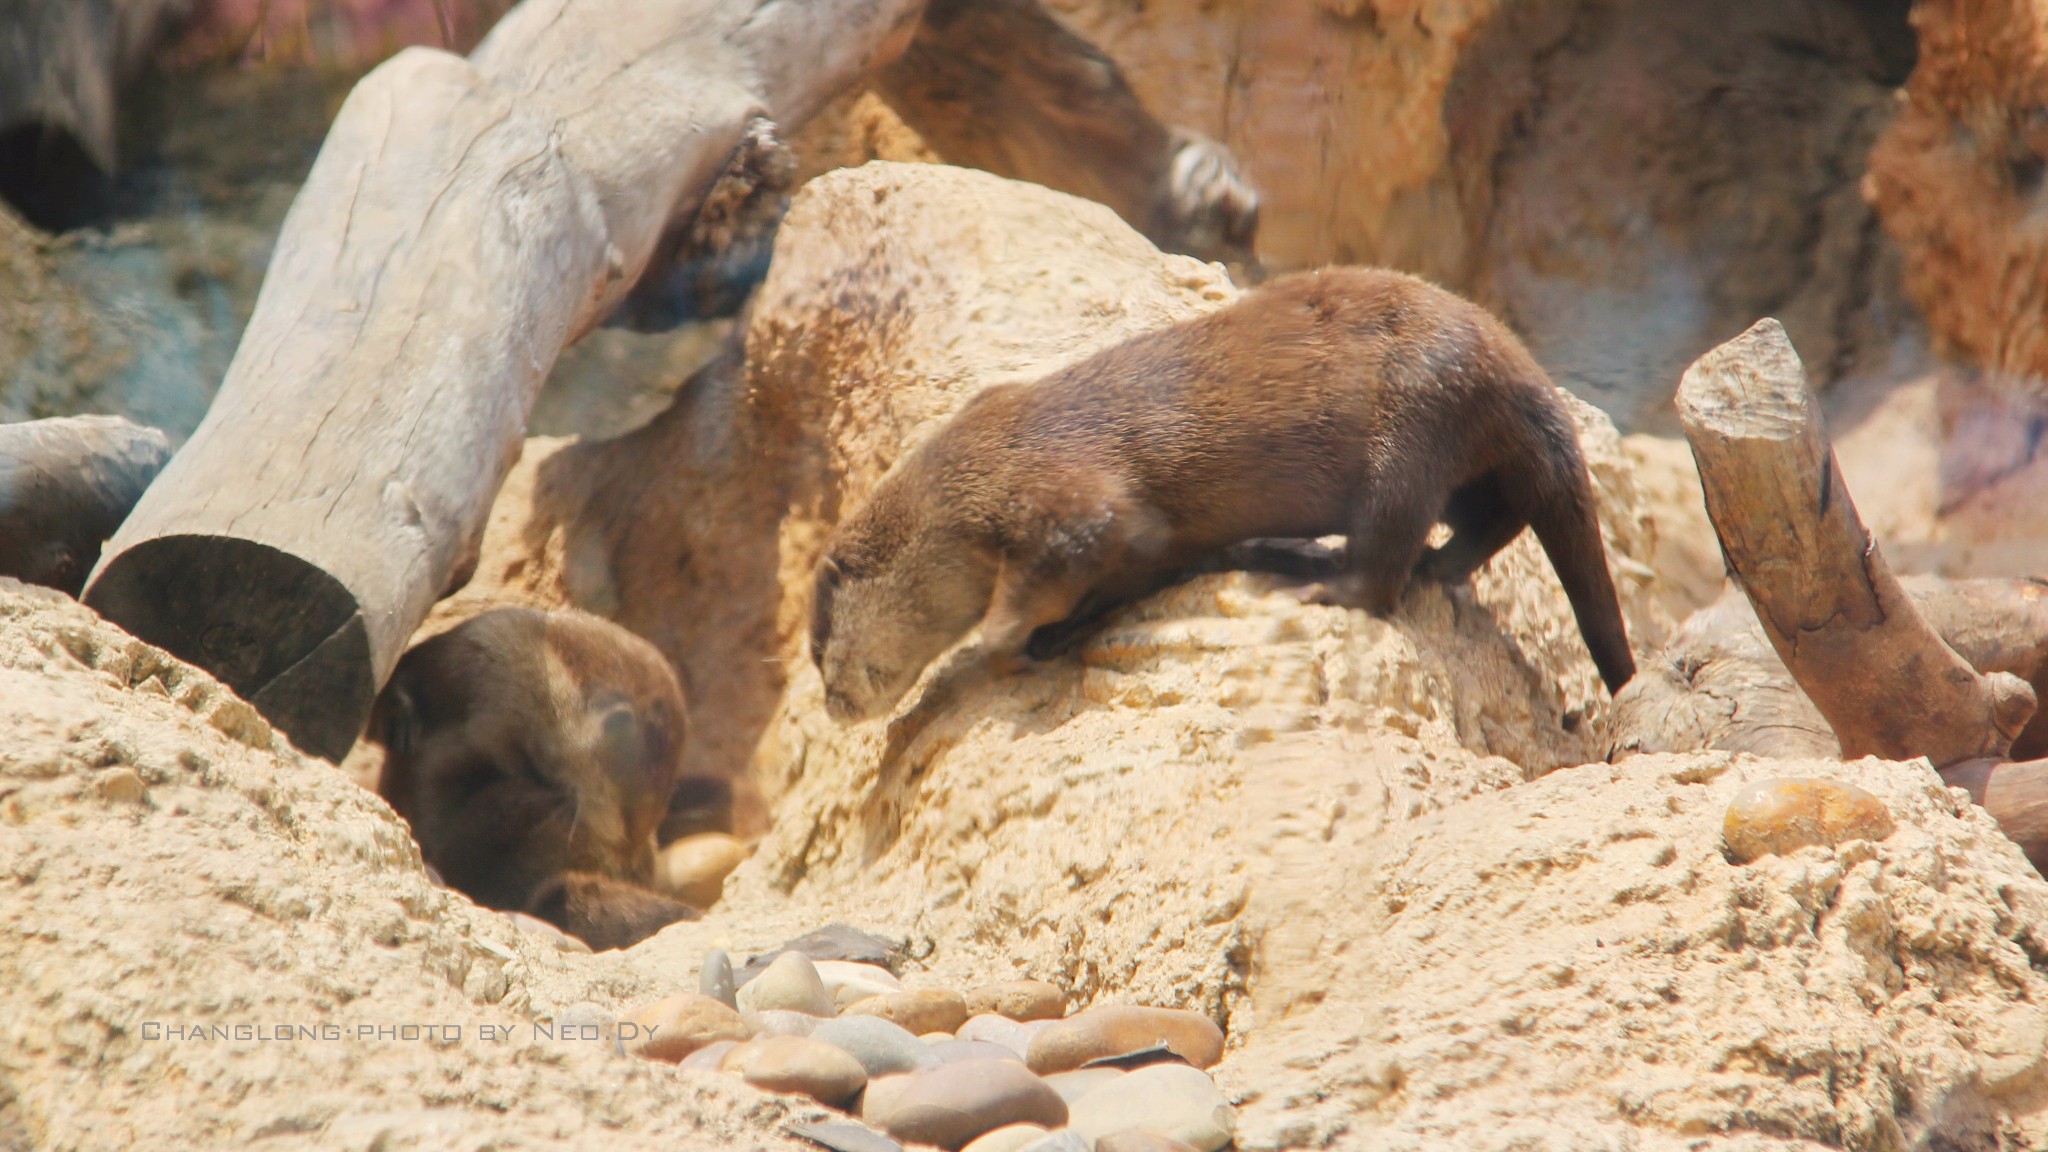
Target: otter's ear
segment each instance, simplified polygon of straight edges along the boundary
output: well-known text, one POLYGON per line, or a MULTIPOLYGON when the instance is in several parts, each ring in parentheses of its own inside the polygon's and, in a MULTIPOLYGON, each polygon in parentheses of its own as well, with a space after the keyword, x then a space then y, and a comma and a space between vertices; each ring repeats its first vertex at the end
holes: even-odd
POLYGON ((366 738, 383 746, 390 758, 410 755, 417 747, 421 722, 415 702, 403 681, 395 678, 376 699, 364 734, 366 738))

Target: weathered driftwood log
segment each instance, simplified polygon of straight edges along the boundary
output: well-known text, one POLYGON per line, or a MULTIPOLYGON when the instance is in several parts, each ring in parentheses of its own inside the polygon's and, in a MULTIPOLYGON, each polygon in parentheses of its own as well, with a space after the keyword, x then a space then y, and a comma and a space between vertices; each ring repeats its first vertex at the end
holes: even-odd
POLYGON ((2009 761, 1987 758, 1961 762, 1940 772, 1947 784, 1966 789, 1974 802, 1986 809, 2007 836, 2020 846, 2039 873, 2048 877, 2048 759, 2009 761))
POLYGON ((164 433, 112 416, 82 416, 0 425, 0 574, 77 594, 99 556, 102 543, 111 536, 170 457, 171 445, 164 433))
POLYGON ((1767 319, 1699 359, 1685 374, 1677 396, 1680 417, 1700 470, 1708 509, 1732 575, 1750 599, 1769 642, 1834 731, 1843 757, 1929 758, 1938 767, 1981 756, 2003 756, 2035 711, 2035 694, 2024 681, 2008 673, 1981 674, 1945 643, 1906 597, 1857 514, 1837 467, 1797 355, 1777 321, 1767 319))
POLYGON ((249 326, 212 410, 116 536, 87 588, 87 602, 130 631, 216 673, 308 751, 339 760, 357 736, 373 695, 435 599, 466 579, 493 495, 519 451, 525 417, 560 348, 600 320, 635 281, 665 230, 687 219, 757 120, 795 125, 907 44, 921 0, 646 0, 529 0, 505 18, 470 59, 409 48, 364 78, 344 104, 284 227, 249 326))
POLYGON ((948 161, 1051 187, 1106 204, 1162 249, 1225 262, 1252 263, 1259 199, 1225 148, 1193 132, 1168 126, 1146 109, 1111 58, 1069 28, 1039 0, 933 0, 909 50, 877 76, 877 89, 898 115, 948 161))
MULTIPOLYGON (((1773 649, 1750 603, 1740 589, 1730 585, 1716 602, 1690 616, 1616 699, 1611 730, 1610 760, 1637 754, 1717 749, 1784 758, 1832 757, 1838 753, 1835 734, 1773 649)), ((2007 672, 2031 683, 2038 695, 2048 694, 2048 586, 2036 580, 1949 580, 1928 576, 1907 576, 1898 583, 1932 629, 1979 673, 2007 672)), ((2012 754, 2025 760, 2048 754, 2048 711, 2038 712, 2012 745, 2012 754)))

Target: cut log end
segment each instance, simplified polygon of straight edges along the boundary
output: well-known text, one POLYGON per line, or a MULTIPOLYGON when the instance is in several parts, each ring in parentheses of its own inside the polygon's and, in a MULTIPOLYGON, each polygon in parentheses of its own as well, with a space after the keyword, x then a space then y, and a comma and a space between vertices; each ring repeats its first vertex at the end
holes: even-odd
POLYGON ((342 583, 309 562, 265 545, 229 537, 165 535, 142 543, 118 555, 88 588, 84 602, 132 634, 210 672, 249 702, 303 750, 339 763, 359 735, 375 695, 375 681, 368 632, 358 604, 342 583))
POLYGON ((1720 345, 1699 358, 1685 371, 1675 400, 1683 423, 1692 429, 1735 440, 1796 438, 1807 434, 1814 418, 1802 362, 1779 321, 1768 317, 1756 322, 1745 333, 1720 345))

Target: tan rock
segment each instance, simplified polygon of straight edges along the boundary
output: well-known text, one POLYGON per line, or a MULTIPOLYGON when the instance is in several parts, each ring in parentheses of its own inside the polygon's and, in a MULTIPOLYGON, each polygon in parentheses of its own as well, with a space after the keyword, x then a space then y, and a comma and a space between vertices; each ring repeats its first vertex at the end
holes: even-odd
POLYGON ((1740 790, 1728 807, 1723 822, 1723 834, 1731 858, 1745 864, 1765 855, 1783 855, 1807 846, 1835 846, 1850 840, 1884 840, 1894 829, 1893 817, 1880 799, 1861 788, 1831 780, 1804 778, 1776 778, 1757 782, 1740 790))
POLYGON ((700 1049, 717 1042, 746 1040, 750 1033, 738 1013, 717 1000, 694 993, 672 995, 630 1012, 621 1019, 621 1040, 628 1052, 650 1060, 677 1063, 700 1049))
POLYGON ((711 908, 721 896, 726 877, 746 859, 748 848, 744 841, 725 833, 710 832, 681 838, 665 845, 658 854, 654 876, 655 886, 673 897, 700 909, 711 908))
POLYGON ((948 1063, 990 1059, 1024 1061, 1023 1055, 1011 1047, 989 1042, 958 1038, 936 1042, 931 1045, 931 1050, 940 1061, 948 1063))
POLYGON ((1197 1152, 1194 1146, 1168 1136, 1160 1135, 1143 1129, 1127 1128, 1096 1139, 1093 1152, 1197 1152))
POLYGON ((977 986, 969 989, 963 996, 969 1016, 998 1015, 1022 1022, 1061 1018, 1069 1005, 1066 993, 1057 987, 1044 981, 1024 979, 977 986))
POLYGON ((965 1146, 962 1152, 1019 1152, 1038 1141, 1047 1134, 1048 1129, 1036 1124, 1010 1124, 980 1136, 965 1146))
POLYGON ((1117 1068, 1105 1067, 1081 1069, 1044 1075, 1043 1079, 1071 1105, 1079 1099, 1092 1091, 1129 1074, 1127 1070, 1117 1068))
POLYGON ((764 1011, 740 1013, 741 1018, 753 1036, 783 1035, 788 1036, 809 1036, 824 1022, 824 1018, 807 1013, 787 1010, 772 1009, 764 1011))
POLYGON ((735 999, 741 1013, 757 1013, 775 1010, 798 1012, 821 1017, 833 1015, 833 1003, 813 962, 801 953, 789 951, 777 956, 767 968, 738 988, 735 999))
POLYGON ((846 1007, 841 1014, 878 1016, 891 1021, 920 1036, 934 1032, 952 1033, 966 1020, 965 1002, 958 993, 940 988, 899 992, 869 997, 846 1007))
POLYGON ((1118 1082, 1090 1093, 1072 1106, 1070 1124, 1075 1131, 1090 1141, 1132 1128, 1177 1140, 1203 1152, 1212 1152, 1232 1142, 1236 1127, 1235 1111, 1207 1074, 1185 1065, 1161 1064, 1139 1069, 1118 1082))
POLYGON ((720 1064, 720 1070, 736 1074, 763 1091, 801 1094, 828 1105, 844 1104, 867 1085, 866 1071, 851 1055, 832 1045, 802 1037, 772 1036, 745 1041, 725 1054, 720 1064))
POLYGON ((735 1040, 724 1040, 707 1045, 686 1057, 679 1063, 678 1068, 694 1070, 719 1071, 725 1056, 745 1041, 735 1040))
POLYGON ((955 1034, 958 1040, 980 1042, 997 1045, 1015 1053, 1022 1060, 1035 1034, 1017 1021, 1001 1015, 985 1014, 971 1017, 958 1028, 955 1034))
POLYGON ((1205 1016, 1184 1010, 1122 1005, 1093 1007, 1041 1030, 1031 1041, 1025 1057, 1032 1070, 1044 1074, 1068 1071, 1095 1060, 1125 1055, 1164 1045, 1197 1068, 1211 1067, 1221 1059, 1224 1040, 1221 1030, 1205 1016))
POLYGON ((888 970, 876 965, 845 961, 816 961, 815 965, 828 993, 832 996, 836 1007, 841 1009, 870 996, 885 994, 902 990, 901 982, 888 970))
POLYGON ((881 1078, 870 1084, 861 1107, 862 1118, 900 1140, 932 1144, 958 1150, 981 1135, 1011 1124, 1028 1123, 1051 1129, 1066 1124, 1068 1108, 1059 1095, 1017 1061, 981 1060, 949 1064, 918 1072, 881 1078))

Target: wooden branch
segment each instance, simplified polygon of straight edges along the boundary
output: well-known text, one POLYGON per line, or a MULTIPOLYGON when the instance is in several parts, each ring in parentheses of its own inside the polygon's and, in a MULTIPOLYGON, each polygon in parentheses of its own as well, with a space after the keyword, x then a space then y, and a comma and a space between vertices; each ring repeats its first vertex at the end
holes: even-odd
POLYGON ((285 224, 253 316, 208 416, 116 535, 86 591, 87 602, 130 631, 214 672, 308 751, 338 760, 355 740, 374 694, 435 599, 466 580, 493 495, 519 451, 527 411, 561 347, 600 321, 639 276, 662 233, 689 216, 758 118, 793 127, 908 43, 922 0, 528 0, 502 20, 469 61, 430 49, 407 49, 363 79, 345 103, 285 224))
POLYGON ((1702 477, 1706 503, 1731 572, 1752 603, 1771 645, 1833 729, 1844 757, 1929 758, 1939 767, 1976 757, 2003 755, 2034 713, 2036 696, 2026 682, 2004 671, 1982 676, 1942 640, 1905 595, 1858 516, 1841 477, 1796 353, 1777 321, 1767 319, 1699 359, 1686 373, 1677 394, 1679 413, 1702 477))
POLYGON ((83 416, 0 425, 0 574, 77 594, 100 553, 102 543, 111 536, 171 455, 171 444, 163 432, 111 416, 83 416))
POLYGON ((933 0, 909 50, 877 76, 877 90, 909 126, 948 161, 1051 187, 1107 205, 1162 249, 1230 263, 1252 264, 1259 200, 1222 145, 1161 122, 1144 107, 1112 59, 1068 27, 1039 0, 933 0))
POLYGON ((2018 844, 2039 873, 2048 877, 2048 759, 2009 761, 1987 758, 1965 761, 1941 770, 1942 779, 1951 786, 1965 788, 1974 802, 1986 809, 2007 836, 2018 844))

